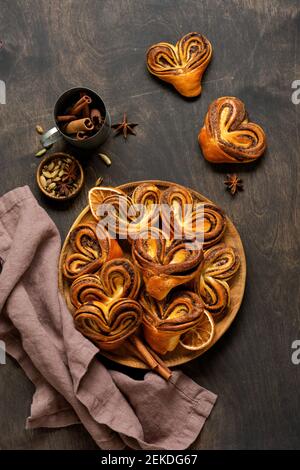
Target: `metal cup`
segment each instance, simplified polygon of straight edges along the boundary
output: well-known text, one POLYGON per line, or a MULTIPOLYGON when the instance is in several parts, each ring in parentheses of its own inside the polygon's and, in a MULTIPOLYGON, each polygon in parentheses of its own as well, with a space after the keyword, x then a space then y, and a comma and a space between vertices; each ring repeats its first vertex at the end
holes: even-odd
POLYGON ((56 142, 61 139, 63 139, 72 145, 79 148, 86 149, 92 149, 97 147, 106 141, 110 133, 111 127, 111 118, 102 99, 97 93, 90 89, 85 87, 76 87, 68 90, 59 97, 54 107, 54 118, 55 126, 41 136, 41 142, 44 147, 46 147, 56 142), (65 113, 66 109, 74 104, 79 97, 81 91, 91 97, 92 101, 92 106, 98 108, 104 121, 103 122, 99 130, 94 134, 84 140, 79 140, 64 133, 60 128, 57 122, 56 117, 65 113))

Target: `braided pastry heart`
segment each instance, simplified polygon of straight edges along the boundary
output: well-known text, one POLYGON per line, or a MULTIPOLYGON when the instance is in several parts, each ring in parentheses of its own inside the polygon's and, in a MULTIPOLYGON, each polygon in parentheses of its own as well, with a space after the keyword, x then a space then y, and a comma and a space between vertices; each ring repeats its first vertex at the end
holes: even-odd
POLYGON ((144 183, 135 188, 131 197, 124 195, 116 194, 112 194, 103 199, 101 206, 102 212, 105 218, 101 219, 107 225, 111 235, 116 234, 122 239, 127 239, 130 241, 139 236, 139 233, 150 225, 154 226, 159 216, 158 201, 159 203, 160 191, 155 184, 148 183, 144 183))
POLYGON ((129 298, 133 299, 137 297, 140 286, 140 276, 138 271, 131 261, 126 258, 119 258, 108 261, 97 274, 84 275, 77 278, 72 284, 70 290, 70 298, 73 305, 78 308, 83 304, 88 302, 97 301, 107 304, 117 299, 125 298, 129 298))
POLYGON ((140 302, 144 310, 143 321, 143 329, 145 338, 152 349, 161 354, 165 354, 170 351, 174 350, 178 344, 181 335, 196 326, 202 318, 204 311, 203 304, 199 296, 192 292, 186 291, 175 291, 162 301, 159 302, 152 298, 147 292, 143 291, 140 298, 140 302))
POLYGON ((203 258, 202 246, 191 240, 174 240, 166 238, 160 229, 154 228, 151 231, 141 232, 140 237, 133 241, 132 246, 132 256, 135 263, 141 269, 147 292, 157 300, 161 300, 166 297, 172 288, 190 281, 194 278, 199 268, 203 258))
POLYGON ((221 209, 210 203, 194 203, 191 193, 183 187, 174 185, 163 192, 160 199, 161 207, 161 215, 163 223, 163 230, 165 234, 168 227, 170 227, 172 235, 176 237, 181 236, 190 239, 196 238, 199 242, 203 242, 204 249, 205 248, 217 243, 223 236, 226 228, 226 219, 221 209))
POLYGON ((122 255, 121 249, 115 240, 112 240, 106 230, 96 224, 87 223, 78 225, 71 233, 69 239, 72 250, 72 254, 66 256, 63 265, 63 272, 65 277, 72 280, 83 274, 96 272, 108 260, 122 255))
POLYGON ((266 148, 266 137, 262 128, 258 125, 249 121, 244 103, 236 97, 221 97, 216 100, 210 105, 202 128, 198 136, 198 140, 204 156, 206 160, 215 163, 245 163, 254 161, 262 155, 266 148))
POLYGON ((195 286, 195 290, 202 299, 203 300, 205 309, 212 314, 213 318, 218 320, 223 317, 230 303, 230 289, 227 281, 235 275, 240 266, 240 260, 236 250, 232 247, 223 244, 219 244, 205 251, 204 256, 204 260, 201 272, 196 277, 194 282, 195 286))
POLYGON ((212 46, 206 37, 196 32, 191 32, 180 39, 175 46, 166 42, 161 42, 150 47, 147 53, 147 65, 149 72, 164 81, 172 84, 179 93, 187 97, 194 97, 200 95, 201 91, 201 82, 202 76, 208 65, 211 59, 212 53, 212 46))
POLYGON ((77 310, 74 312, 74 320, 76 328, 84 335, 95 342, 101 348, 107 350, 112 350, 120 346, 125 340, 125 339, 136 331, 141 321, 142 315, 142 311, 140 306, 134 299, 138 296, 140 285, 140 277, 137 268, 127 258, 119 258, 107 262, 98 274, 81 276, 74 281, 70 290, 70 295, 71 301, 77 310))

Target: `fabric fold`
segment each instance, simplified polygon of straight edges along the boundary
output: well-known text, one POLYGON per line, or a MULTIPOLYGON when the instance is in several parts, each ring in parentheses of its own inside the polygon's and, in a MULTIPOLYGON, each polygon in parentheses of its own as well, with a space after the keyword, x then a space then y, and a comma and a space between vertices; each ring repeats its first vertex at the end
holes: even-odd
POLYGON ((100 448, 112 450, 123 448, 127 445, 135 449, 185 449, 197 438, 216 401, 216 395, 204 389, 180 372, 176 370, 169 382, 150 372, 145 374, 144 380, 135 380, 120 372, 107 369, 102 363, 97 348, 74 328, 73 321, 65 302, 58 290, 58 261, 61 243, 57 229, 45 211, 39 206, 28 187, 23 187, 12 191, 0 198, 0 257, 4 260, 0 277, 0 339, 5 341, 7 350, 19 363, 36 388, 32 401, 31 412, 26 424, 26 428, 49 427, 61 427, 81 422, 100 448))

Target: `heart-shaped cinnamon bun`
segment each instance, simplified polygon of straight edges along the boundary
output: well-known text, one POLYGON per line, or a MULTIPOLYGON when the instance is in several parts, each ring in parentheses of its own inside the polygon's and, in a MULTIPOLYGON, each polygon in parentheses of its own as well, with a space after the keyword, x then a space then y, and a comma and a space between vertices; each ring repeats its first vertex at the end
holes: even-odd
POLYGON ((106 304, 96 301, 84 304, 79 307, 74 314, 74 319, 75 327, 85 336, 91 340, 101 349, 110 351, 119 348, 127 338, 136 332, 141 322, 143 313, 141 307, 138 302, 132 299, 119 299, 106 304))
POLYGON ((236 250, 232 247, 223 244, 219 244, 205 251, 204 256, 204 260, 202 268, 195 278, 195 290, 203 300, 205 309, 212 314, 213 318, 217 320, 223 317, 230 303, 230 289, 227 281, 233 277, 237 272, 240 266, 240 260, 236 250))
POLYGON ((157 300, 161 300, 165 298, 172 288, 190 281, 194 278, 201 263, 203 256, 202 246, 192 240, 177 239, 179 240, 166 238, 160 229, 154 228, 148 231, 141 232, 139 237, 133 241, 132 248, 132 256, 135 263, 140 269, 142 273, 147 292, 157 300))
POLYGON ((208 65, 211 59, 212 53, 212 46, 206 37, 196 32, 191 32, 180 39, 175 46, 166 42, 161 42, 150 47, 147 53, 147 65, 149 72, 164 81, 172 84, 179 93, 186 97, 194 97, 200 95, 201 91, 201 82, 202 76, 208 65))
POLYGON ((160 302, 151 297, 145 290, 141 295, 140 302, 144 310, 143 321, 143 329, 145 338, 152 349, 161 354, 165 354, 170 351, 174 350, 178 344, 181 335, 194 327, 201 319, 204 312, 203 304, 199 296, 192 292, 186 291, 173 291, 167 298, 160 302))
POLYGON ((142 312, 140 305, 134 299, 138 296, 140 285, 140 276, 138 271, 131 261, 125 258, 120 258, 109 261, 104 265, 99 273, 90 275, 85 275, 81 276, 74 281, 70 290, 70 295, 71 301, 77 310, 73 315, 76 328, 84 335, 96 343, 100 348, 107 350, 112 350, 120 346, 125 340, 129 336, 135 332, 141 322, 142 312))
POLYGON ((206 160, 215 163, 245 163, 254 161, 260 157, 264 152, 266 148, 266 137, 264 131, 259 125, 249 121, 244 103, 236 97, 221 97, 216 100, 210 105, 202 128, 198 136, 199 143, 206 160))
POLYGON ((110 259, 121 255, 122 251, 116 241, 111 239, 107 231, 95 223, 96 224, 85 223, 87 224, 80 224, 71 232, 69 240, 72 249, 72 253, 66 256, 63 265, 63 270, 65 277, 72 280, 81 275, 98 271, 105 262, 110 259))
POLYGON ((101 211, 103 215, 100 220, 112 235, 116 235, 120 238, 130 241, 138 236, 141 231, 145 229, 150 225, 154 226, 159 216, 159 211, 158 204, 160 196, 160 191, 155 184, 147 183, 141 183, 134 191, 131 197, 120 194, 112 194, 104 198, 101 204, 101 211))
POLYGON ((108 261, 97 274, 85 275, 79 277, 72 283, 70 291, 70 296, 72 304, 78 309, 81 305, 88 302, 97 301, 107 304, 117 299, 126 298, 130 298, 134 299, 138 294, 140 286, 140 276, 138 270, 128 258, 119 258, 108 261))
POLYGON ((163 224, 162 228, 165 233, 170 233, 176 238, 180 237, 188 239, 196 239, 199 243, 203 243, 203 247, 206 248, 215 244, 223 237, 226 227, 226 219, 222 210, 213 204, 209 203, 195 203, 190 192, 183 187, 173 185, 162 193, 160 200, 161 217, 163 224))

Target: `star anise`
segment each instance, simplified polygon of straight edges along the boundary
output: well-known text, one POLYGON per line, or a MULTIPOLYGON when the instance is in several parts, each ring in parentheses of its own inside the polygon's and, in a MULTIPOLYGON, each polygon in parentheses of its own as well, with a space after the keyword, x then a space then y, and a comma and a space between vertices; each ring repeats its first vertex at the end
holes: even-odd
POLYGON ((228 173, 227 178, 224 182, 224 183, 227 187, 231 194, 233 196, 239 191, 243 190, 243 183, 241 179, 235 174, 229 175, 228 173))
POLYGON ((123 121, 120 123, 114 124, 111 126, 116 132, 116 136, 121 134, 122 133, 125 140, 127 139, 128 134, 135 135, 137 135, 136 134, 133 129, 133 128, 137 126, 139 124, 133 123, 128 123, 127 116, 127 115, 125 112, 123 116, 123 121))
POLYGON ((62 180, 65 184, 66 181, 68 183, 76 181, 78 178, 78 165, 76 164, 77 163, 73 161, 68 165, 70 166, 66 167, 64 177, 63 175, 62 180))
POLYGON ((72 182, 64 182, 62 181, 57 183, 57 192, 59 196, 64 197, 68 196, 73 192, 74 188, 72 182))

